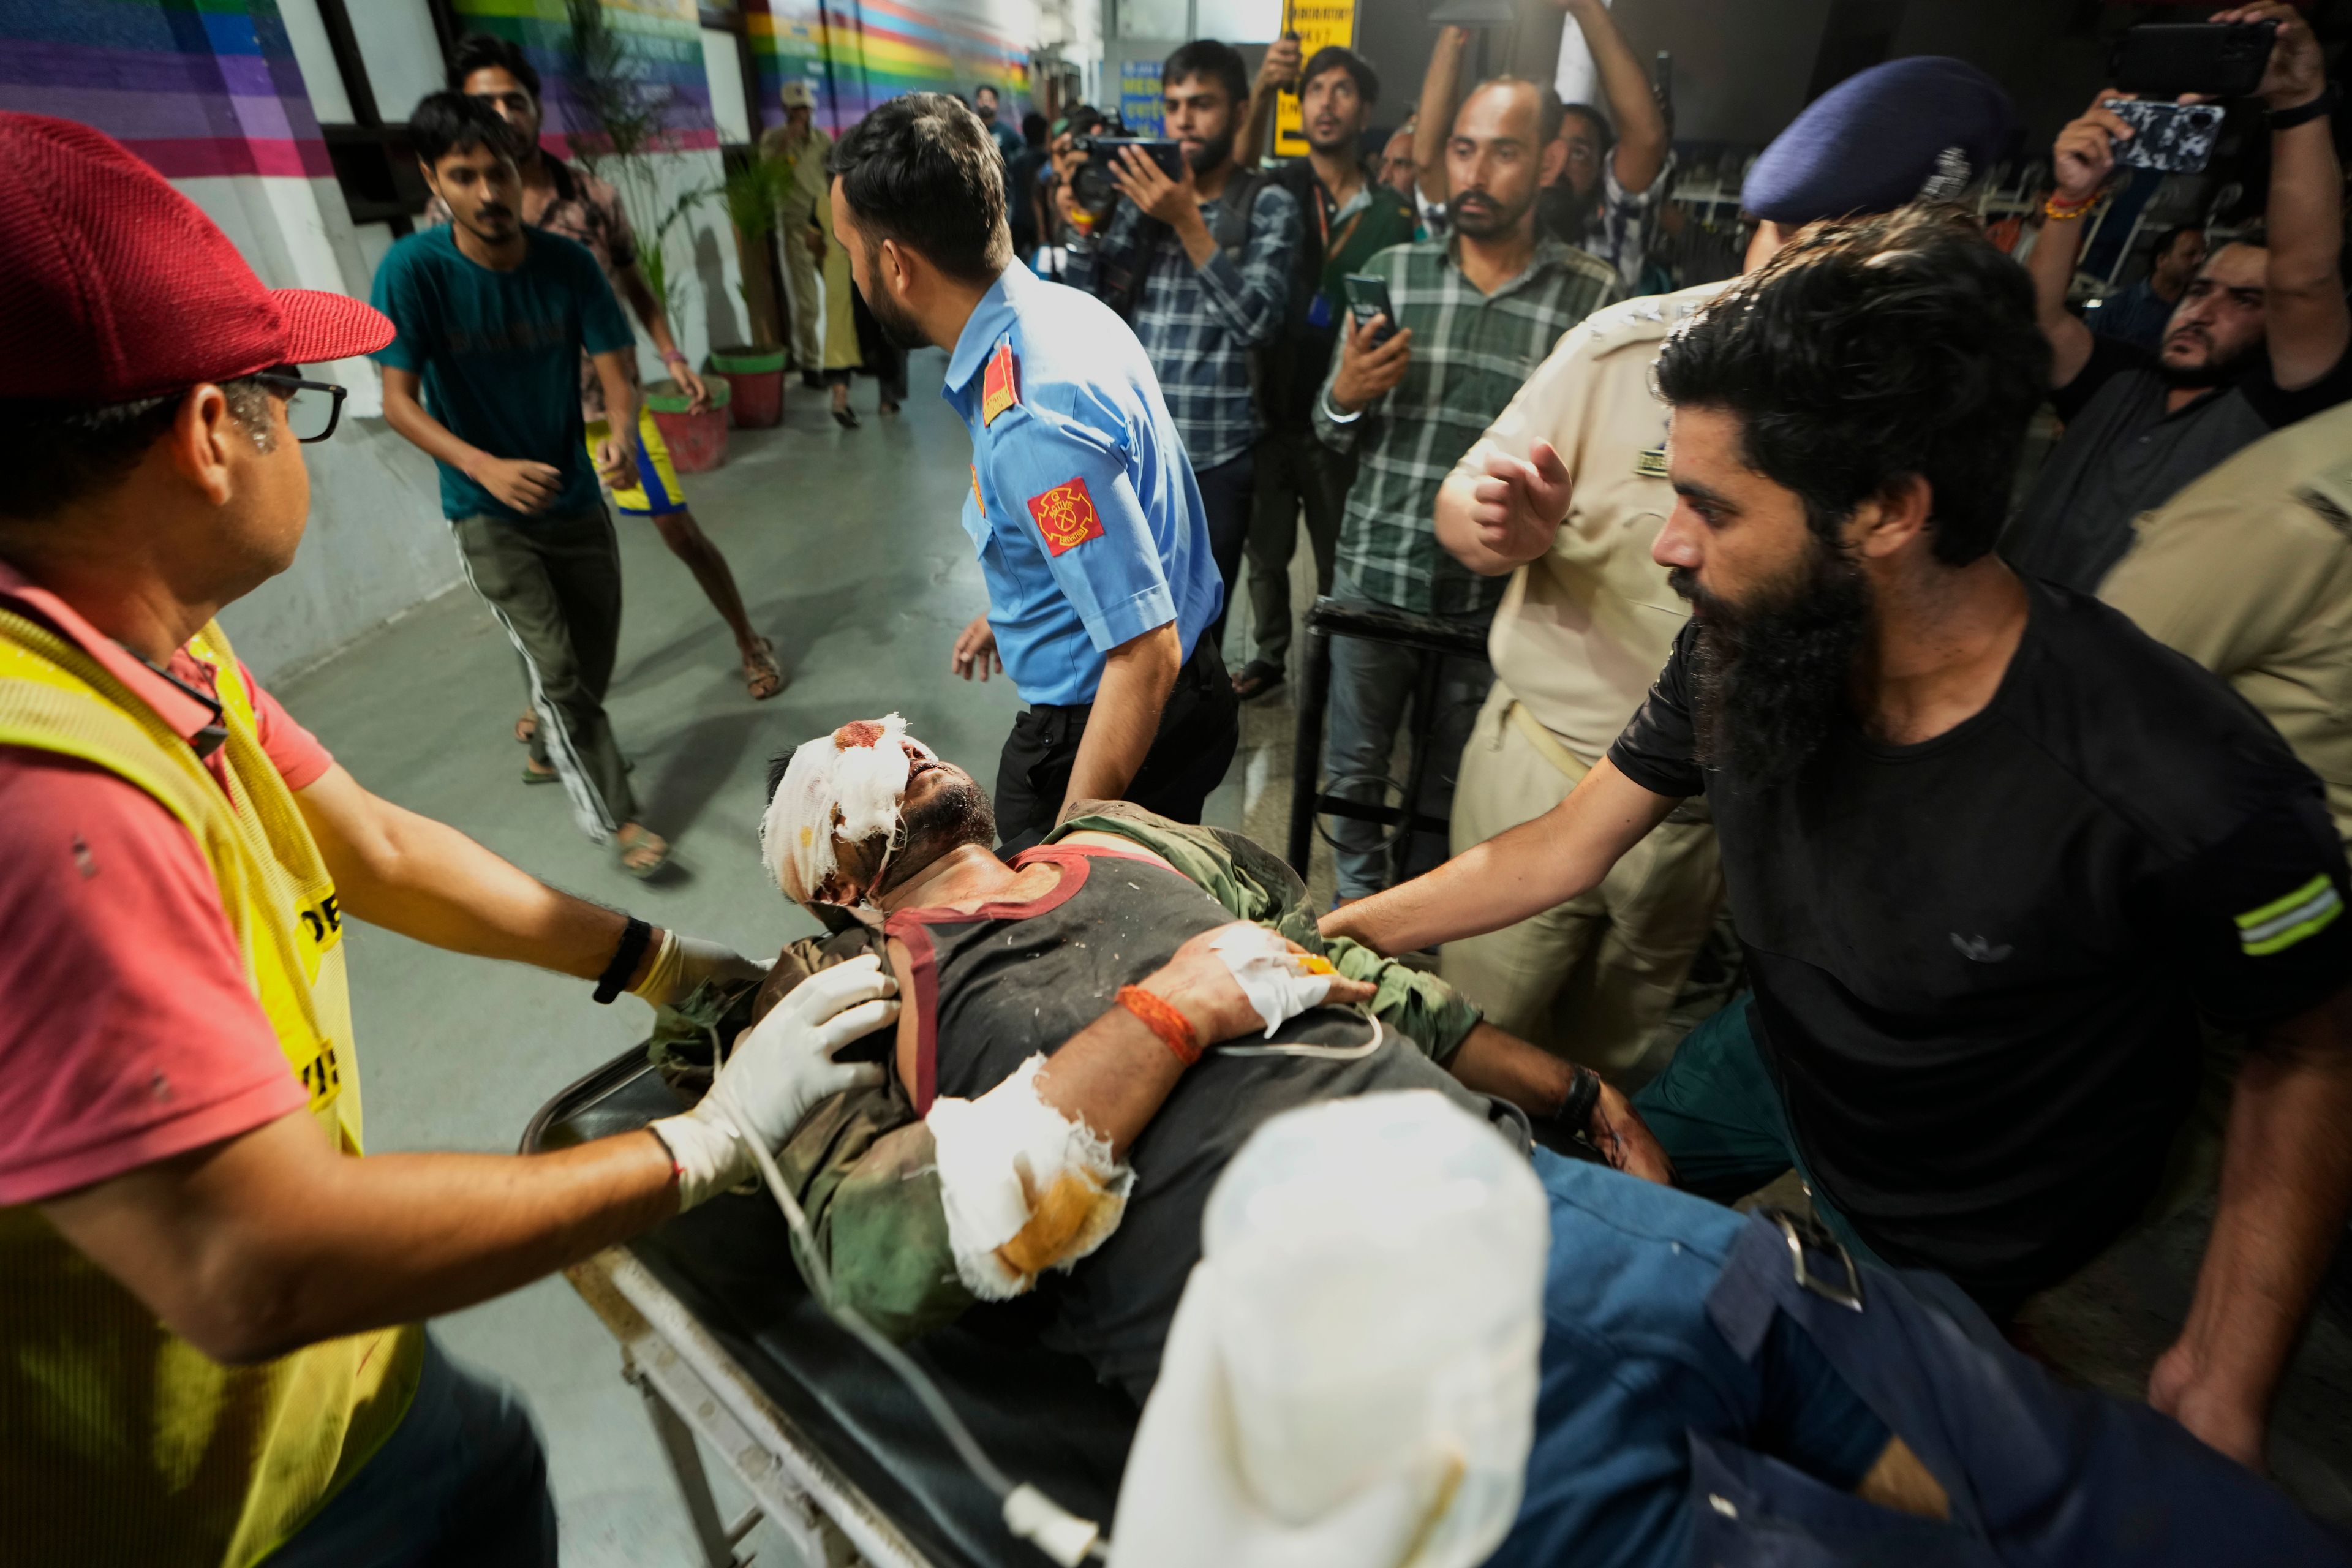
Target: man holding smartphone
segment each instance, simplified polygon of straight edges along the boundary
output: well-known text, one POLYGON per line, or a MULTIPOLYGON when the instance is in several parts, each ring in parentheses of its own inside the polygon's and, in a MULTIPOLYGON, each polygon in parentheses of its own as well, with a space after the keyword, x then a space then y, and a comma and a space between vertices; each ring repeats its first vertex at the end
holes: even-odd
MULTIPOLYGON (((1549 87, 1504 77, 1475 88, 1455 116, 1446 150, 1451 237, 1393 247, 1372 258, 1349 288, 1351 312, 1313 416, 1320 440, 1359 464, 1342 524, 1332 594, 1339 599, 1454 619, 1483 634, 1502 595, 1503 582, 1469 572, 1440 549, 1432 523, 1439 488, 1453 459, 1475 442, 1564 332, 1622 292, 1609 266, 1537 232, 1538 191, 1560 165, 1562 106, 1549 87)), ((1344 637, 1333 641, 1328 768, 1337 795, 1377 805, 1399 725, 1418 682, 1418 654, 1397 646, 1344 637)), ((1448 659, 1442 678, 1422 799, 1407 806, 1442 820, 1448 816, 1458 761, 1491 678, 1484 661, 1448 659)), ((1339 824, 1338 890, 1341 901, 1365 897, 1388 884, 1388 866, 1378 825, 1345 819, 1339 824)), ((1423 835, 1409 853, 1409 867, 1432 866, 1446 853, 1443 836, 1423 835)))
POLYGON ((1354 474, 1353 462, 1320 443, 1313 431, 1312 408, 1347 310, 1343 280, 1380 251, 1412 239, 1416 224, 1410 201, 1380 182, 1360 142, 1381 89, 1377 74, 1363 58, 1340 46, 1323 47, 1299 69, 1300 41, 1292 34, 1270 46, 1257 82, 1243 147, 1253 152, 1264 143, 1281 94, 1296 85, 1308 154, 1276 166, 1269 178, 1289 192, 1307 216, 1282 336, 1264 364, 1259 389, 1268 429, 1256 449, 1255 491, 1246 550, 1255 652, 1234 679, 1235 690, 1246 702, 1270 694, 1285 680, 1293 619, 1288 577, 1302 510, 1321 593, 1329 592, 1341 516, 1354 474))
MULTIPOLYGON (((1073 241, 1065 273, 1069 285, 1095 293, 1128 319, 1148 354, 1197 479, 1224 600, 1231 601, 1248 528, 1255 480, 1254 449, 1265 426, 1251 361, 1255 351, 1275 342, 1282 331, 1302 223, 1290 193, 1235 162, 1237 139, 1248 96, 1248 79, 1240 55, 1227 44, 1205 38, 1186 44, 1169 56, 1161 70, 1165 125, 1182 153, 1173 174, 1139 149, 1123 147, 1110 171, 1123 199, 1098 239, 1073 241)), ((1057 198, 1067 216, 1072 200, 1066 188, 1057 198)), ((1221 611, 1211 641, 1223 632, 1221 611)))
POLYGON ((2213 249, 2173 312, 2158 353, 2094 334, 2065 305, 2084 233, 2133 128, 2105 103, 2129 95, 2104 90, 2053 143, 2054 194, 2045 202, 2043 229, 2026 264, 2035 281, 2042 329, 2053 348, 2053 401, 2067 429, 2002 538, 2001 552, 2020 571, 2092 593, 2133 546, 2133 521, 2254 440, 2352 397, 2352 310, 2347 312, 2342 272, 2341 175, 2329 121, 2338 96, 2309 26, 2286 4, 2262 4, 2217 14, 2214 23, 2276 23, 2276 34, 2258 92, 2270 136, 2270 182, 2264 229, 2213 249))

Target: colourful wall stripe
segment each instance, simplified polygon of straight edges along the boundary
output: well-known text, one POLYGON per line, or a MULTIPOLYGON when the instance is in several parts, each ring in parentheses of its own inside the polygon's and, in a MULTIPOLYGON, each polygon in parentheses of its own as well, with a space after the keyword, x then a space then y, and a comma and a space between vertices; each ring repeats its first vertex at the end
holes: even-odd
MULTIPOLYGON (((668 96, 662 142, 672 150, 710 149, 719 146, 693 0, 603 0, 610 23, 624 37, 649 83, 668 96)), ((520 45, 543 79, 545 121, 542 142, 560 156, 571 157, 575 138, 593 149, 600 139, 568 87, 567 44, 569 26, 565 0, 454 0, 453 9, 469 27, 507 37, 520 45)))
POLYGON ((250 174, 331 178, 331 163, 275 0, 0 0, 0 103, 12 110, 74 120, 109 132, 171 178, 250 174))
POLYGON ((817 97, 819 121, 836 134, 881 102, 911 90, 945 91, 966 97, 982 80, 999 84, 1004 119, 1014 123, 1028 104, 1030 41, 1019 32, 1032 24, 1027 6, 992 3, 993 20, 951 14, 908 0, 745 0, 745 13, 762 90, 756 115, 763 125, 782 122, 778 92, 784 80, 808 80, 817 97))

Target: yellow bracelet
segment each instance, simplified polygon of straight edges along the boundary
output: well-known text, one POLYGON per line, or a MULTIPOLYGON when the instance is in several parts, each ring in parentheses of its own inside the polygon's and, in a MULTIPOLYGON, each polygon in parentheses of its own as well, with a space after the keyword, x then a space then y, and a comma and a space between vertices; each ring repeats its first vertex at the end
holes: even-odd
POLYGON ((2077 220, 2086 216, 2097 205, 2098 198, 2095 196, 2078 205, 2062 206, 2054 195, 2046 199, 2042 205, 2042 214, 2045 219, 2059 221, 2077 220))

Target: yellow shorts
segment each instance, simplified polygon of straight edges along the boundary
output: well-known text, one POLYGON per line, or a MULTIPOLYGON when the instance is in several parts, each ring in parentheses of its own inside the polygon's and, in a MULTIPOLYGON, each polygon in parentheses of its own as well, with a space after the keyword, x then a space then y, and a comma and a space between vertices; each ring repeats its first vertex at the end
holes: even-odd
MULTIPOLYGON (((650 410, 640 405, 637 421, 637 437, 634 453, 638 482, 631 489, 612 492, 616 510, 627 515, 647 517, 672 514, 688 510, 669 451, 650 410)), ((610 433, 609 422, 601 419, 586 422, 585 440, 593 462, 596 447, 610 433)))

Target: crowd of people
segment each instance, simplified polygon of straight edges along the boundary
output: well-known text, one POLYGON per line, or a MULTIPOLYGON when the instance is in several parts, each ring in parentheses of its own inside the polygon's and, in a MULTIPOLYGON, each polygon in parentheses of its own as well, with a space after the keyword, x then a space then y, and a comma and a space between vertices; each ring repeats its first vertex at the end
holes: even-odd
POLYGON ((2341 1561, 2342 1546, 2261 1479, 2270 1410, 2352 1205, 2352 395, 2335 85, 2309 25, 2275 2, 2215 18, 2267 26, 2261 221, 2152 233, 2145 279, 2076 314, 2081 239, 2135 131, 2105 91, 2056 134, 2030 253, 1994 243, 1973 199, 2015 145, 2009 95, 1959 59, 1895 58, 1820 94, 1746 171, 1737 276, 1678 237, 1671 117, 1601 0, 1561 0, 1592 56, 1600 106, 1507 74, 1464 83, 1470 35, 1445 28, 1402 128, 1381 133, 1380 74, 1351 49, 1186 42, 1161 67, 1165 148, 1094 145, 1116 122, 1086 107, 1005 124, 999 93, 903 95, 828 136, 798 82, 764 151, 793 161, 780 226, 794 358, 847 429, 853 367, 905 397, 909 352, 935 348, 971 451, 961 519, 989 598, 950 652, 950 675, 1006 674, 1024 702, 988 784, 909 732, 892 695, 774 760, 761 838, 772 886, 825 929, 764 963, 566 895, 361 785, 238 664, 213 616, 290 563, 309 500, 299 446, 332 437, 342 394, 298 367, 373 354, 391 427, 433 458, 467 577, 521 658, 527 763, 638 876, 666 863, 603 709, 620 626, 614 508, 652 520, 734 634, 751 698, 785 683, 644 412, 629 315, 698 398, 613 189, 538 147, 541 83, 512 45, 467 38, 408 127, 435 204, 357 300, 262 287, 219 229, 125 149, 83 126, 0 114, 0 247, 11 489, 0 510, 0 1321, 21 1351, 0 1364, 0 1521, 61 1561, 554 1561, 543 1459, 527 1412, 417 1328, 777 1171, 831 1306, 907 1339, 1015 1295, 1141 1415, 1112 1562, 1239 1562, 2341 1561), (347 914, 460 952, 532 963, 668 1010, 657 1053, 690 1108, 555 1154, 364 1158, 340 933, 347 914), (1338 818, 1335 897, 1203 811, 1237 752, 1240 711, 1293 679, 1292 556, 1304 531, 1319 595, 1486 658, 1362 634, 1333 639, 1325 752, 1334 801, 1377 808, 1402 736, 1419 754, 1394 855, 1365 811, 1338 818), (2002 1336, 2021 1308, 2151 1221, 2210 1197, 2214 1217, 2187 1315, 2137 1403, 2072 1390, 2002 1336), (1695 1029, 1671 1023, 1703 945, 1733 932, 1738 983, 1695 1029), (1809 1214, 1728 1207, 1794 1172, 1809 1214), (1265 156, 1286 94, 1308 151, 1265 156))

